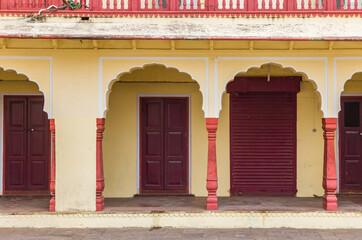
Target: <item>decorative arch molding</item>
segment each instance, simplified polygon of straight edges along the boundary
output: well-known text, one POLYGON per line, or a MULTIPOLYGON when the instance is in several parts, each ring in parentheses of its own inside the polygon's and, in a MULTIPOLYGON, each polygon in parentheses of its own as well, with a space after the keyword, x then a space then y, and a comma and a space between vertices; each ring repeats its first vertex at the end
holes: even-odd
POLYGON ((215 97, 216 101, 215 106, 215 112, 219 117, 219 114, 222 109, 222 95, 226 92, 226 88, 228 83, 234 80, 237 75, 243 73, 247 73, 251 70, 257 69, 261 69, 265 65, 269 65, 269 64, 277 66, 282 70, 289 70, 293 73, 300 76, 307 81, 312 83, 315 92, 319 98, 319 109, 323 112, 324 116, 328 116, 328 59, 323 57, 319 58, 287 58, 289 57, 282 58, 278 58, 248 57, 242 58, 226 57, 224 58, 215 58, 215 97), (245 70, 238 71, 233 73, 232 77, 228 76, 221 89, 217 89, 218 83, 217 67, 218 61, 224 61, 228 61, 235 60, 233 61, 242 60, 252 60, 263 61, 260 65, 254 65, 250 66, 245 70), (287 65, 285 66, 280 62, 285 60, 302 61, 315 60, 320 61, 324 61, 325 68, 324 70, 325 74, 324 85, 324 89, 321 88, 319 83, 311 78, 306 72, 295 68, 295 67, 287 65), (270 61, 265 61, 266 60, 272 60, 270 61))
MULTIPOLYGON (((334 97, 335 95, 334 102, 334 113, 335 117, 338 117, 338 114, 341 109, 340 102, 340 97, 345 89, 345 88, 347 81, 352 80, 357 74, 361 74, 362 72, 362 57, 335 57, 334 60, 334 97), (343 81, 339 82, 338 81, 338 76, 339 72, 337 71, 338 67, 337 65, 337 61, 356 61, 360 62, 360 65, 357 64, 353 65, 348 65, 348 68, 352 68, 351 69, 347 69, 347 73, 343 74, 345 75, 339 78, 343 81)), ((344 65, 345 69, 347 65, 344 65)))
POLYGON ((109 110, 109 99, 114 83, 119 82, 122 77, 127 74, 131 74, 137 70, 143 70, 148 67, 153 66, 161 66, 167 69, 172 69, 176 70, 180 74, 185 74, 193 81, 199 85, 199 91, 201 92, 203 101, 202 104, 202 109, 204 113, 205 117, 208 117, 209 111, 209 95, 208 91, 209 85, 209 69, 208 58, 199 57, 181 58, 161 58, 145 58, 131 57, 127 58, 117 57, 102 57, 98 60, 100 61, 99 72, 99 118, 105 118, 107 113, 109 110), (147 62, 130 68, 126 70, 117 73, 114 78, 113 78, 107 82, 106 89, 105 93, 103 98, 103 84, 102 80, 103 76, 102 71, 103 66, 102 61, 103 59, 110 60, 143 60, 147 61, 147 62), (202 86, 203 86, 202 82, 193 77, 191 73, 187 71, 181 71, 179 67, 170 65, 165 63, 168 60, 200 60, 205 61, 206 65, 206 75, 205 91, 202 86), (160 59, 160 61, 154 61, 150 62, 149 60, 153 60, 156 59, 160 59))
MULTIPOLYGON (((16 75, 23 75, 27 78, 26 81, 32 82, 36 84, 38 87, 40 92, 43 94, 44 98, 44 104, 43 111, 47 113, 49 119, 53 117, 52 101, 53 101, 52 91, 53 85, 53 62, 52 57, 40 56, 36 56, 32 57, 28 56, 0 56, 0 69, 6 72, 15 72, 16 75), (1 60, 48 60, 49 62, 49 75, 48 82, 41 83, 36 77, 31 77, 33 73, 26 71, 27 73, 20 71, 16 68, 13 68, 5 67, 3 63, 1 63, 1 60), (47 83, 48 86, 44 87, 44 83, 47 83)), ((40 71, 41 73, 41 69, 36 69, 36 71, 40 71)))

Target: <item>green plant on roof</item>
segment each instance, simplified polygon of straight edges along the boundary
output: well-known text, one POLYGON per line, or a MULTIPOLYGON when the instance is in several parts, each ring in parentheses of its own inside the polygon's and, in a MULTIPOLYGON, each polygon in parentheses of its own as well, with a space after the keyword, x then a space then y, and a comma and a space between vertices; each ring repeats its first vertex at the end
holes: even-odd
POLYGON ((74 0, 67 0, 68 2, 68 6, 70 10, 80 9, 81 8, 81 4, 79 2, 77 3, 74 2, 74 0))

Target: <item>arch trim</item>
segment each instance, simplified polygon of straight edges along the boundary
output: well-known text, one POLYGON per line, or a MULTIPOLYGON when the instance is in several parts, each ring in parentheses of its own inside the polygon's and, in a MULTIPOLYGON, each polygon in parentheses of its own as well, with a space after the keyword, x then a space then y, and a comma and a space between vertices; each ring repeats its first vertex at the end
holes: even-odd
MULTIPOLYGON (((49 60, 49 110, 47 111, 45 106, 47 105, 45 104, 44 104, 44 108, 43 110, 48 113, 48 119, 53 118, 53 67, 53 58, 50 56, 0 56, 0 59, 21 60, 49 60)), ((12 70, 19 74, 25 75, 29 80, 27 80, 37 84, 39 88, 39 91, 43 93, 44 98, 44 102, 46 103, 47 99, 47 95, 45 93, 43 89, 42 91, 41 85, 36 80, 32 79, 26 74, 22 72, 20 72, 15 69, 2 67, 0 65, 0 67, 4 69, 4 71, 8 70, 12 70)))
POLYGON ((343 79, 343 87, 339 93, 337 93, 337 61, 340 60, 362 60, 362 57, 335 57, 333 58, 334 66, 333 64, 334 68, 334 97, 335 95, 334 102, 334 117, 337 117, 338 119, 338 106, 340 102, 339 99, 344 89, 344 86, 347 81, 350 80, 355 73, 362 72, 362 69, 354 72, 351 74, 349 78, 345 79, 343 79))
MULTIPOLYGON (((168 65, 158 61, 177 60, 198 60, 205 61, 206 65, 205 69, 206 73, 205 99, 203 96, 203 109, 205 113, 205 117, 208 117, 209 113, 209 57, 99 57, 99 72, 98 81, 99 93, 98 91, 99 97, 99 109, 98 114, 100 118, 104 117, 104 114, 107 109, 107 96, 106 92, 103 96, 103 79, 102 81, 103 73, 103 60, 138 60, 153 61, 145 63, 140 66, 134 66, 125 71, 118 72, 114 78, 108 81, 107 86, 109 87, 110 83, 120 75, 120 74, 129 72, 135 68, 142 68, 146 65, 153 64, 158 64, 163 65, 167 68, 173 68, 177 69, 181 73, 186 73, 201 86, 199 81, 191 76, 193 75, 188 72, 183 71, 179 69, 179 67, 168 65), (104 100, 105 105, 103 108, 103 101, 104 100)), ((200 89, 200 93, 204 94, 201 88, 200 89)))
MULTIPOLYGON (((217 83, 218 85, 218 74, 217 76, 218 68, 218 61, 226 61, 255 60, 259 60, 266 61, 257 66, 250 66, 246 71, 252 68, 261 68, 259 67, 265 64, 274 63, 280 64, 284 68, 289 68, 293 69, 297 72, 301 72, 309 76, 306 72, 299 70, 290 65, 285 66, 277 61, 289 60, 294 61, 324 61, 325 65, 325 77, 324 81, 325 87, 325 92, 321 99, 322 103, 321 104, 322 111, 323 111, 325 116, 328 116, 328 57, 216 57, 215 60, 215 79, 214 77, 215 85, 215 113, 217 118, 221 109, 222 103, 221 104, 222 98, 218 99, 217 83)), ((317 86, 317 90, 320 89, 317 82, 315 82, 317 86)), ((238 72, 245 72, 243 71, 239 71, 234 74, 234 78, 238 72)), ((225 83, 224 89, 226 89, 226 86, 229 81, 225 83)))

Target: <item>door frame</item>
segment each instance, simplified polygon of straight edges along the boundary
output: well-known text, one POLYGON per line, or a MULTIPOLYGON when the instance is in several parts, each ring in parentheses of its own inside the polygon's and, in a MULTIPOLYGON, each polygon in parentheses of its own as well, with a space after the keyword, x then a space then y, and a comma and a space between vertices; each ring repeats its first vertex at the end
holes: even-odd
MULTIPOLYGON (((4 100, 6 96, 25 97, 32 97, 40 96, 44 97, 45 96, 41 93, 37 93, 19 92, 0 92, 0 106, 2 106, 2 110, 0 112, 0 130, 1 128, 0 135, 0 196, 5 194, 5 189, 5 150, 4 152, 5 146, 5 134, 4 136, 5 126, 4 122, 5 120, 5 112, 4 114, 5 108, 5 102, 4 100)), ((49 164, 49 170, 51 167, 51 160, 49 164)))
POLYGON ((336 193, 341 194, 362 194, 362 190, 348 191, 343 191, 342 188, 341 184, 342 174, 342 126, 342 117, 343 119, 343 124, 344 122, 344 117, 342 114, 342 99, 347 98, 361 99, 362 101, 362 93, 342 93, 340 97, 340 110, 338 113, 338 121, 336 133, 338 141, 337 145, 338 143, 337 149, 336 158, 337 184, 337 189, 336 193))
POLYGON ((188 160, 187 161, 188 166, 187 167, 187 190, 186 194, 191 194, 191 95, 189 94, 137 94, 137 140, 136 149, 137 153, 136 160, 136 176, 137 190, 137 194, 142 194, 141 181, 141 145, 140 147, 141 141, 141 133, 140 135, 141 126, 140 128, 141 109, 140 105, 141 103, 140 99, 143 98, 183 98, 188 100, 187 111, 187 121, 188 133, 187 152, 188 150, 187 156, 188 160))

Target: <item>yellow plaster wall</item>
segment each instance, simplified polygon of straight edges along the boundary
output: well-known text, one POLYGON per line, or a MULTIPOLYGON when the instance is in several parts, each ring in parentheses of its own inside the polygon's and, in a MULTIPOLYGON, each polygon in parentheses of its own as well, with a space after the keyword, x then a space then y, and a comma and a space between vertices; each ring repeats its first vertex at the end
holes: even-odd
MULTIPOLYGON (((325 60, 286 60, 280 59, 286 57, 300 58, 321 57, 328 58, 328 109, 332 108, 335 101, 339 107, 339 94, 346 80, 351 78, 353 73, 361 70, 361 60, 336 60, 336 77, 334 73, 334 57, 350 57, 362 54, 360 50, 309 51, 305 50, 292 51, 286 50, 220 50, 216 51, 202 50, 136 50, 116 49, 112 50, 76 49, 43 49, 40 43, 37 49, 0 49, 0 55, 12 58, 0 58, 0 69, 13 69, 26 75, 29 79, 37 82, 46 99, 46 111, 50 109, 49 97, 52 92, 53 100, 53 116, 56 120, 57 175, 56 180, 56 211, 68 211, 73 210, 90 211, 95 209, 95 159, 96 131, 95 118, 100 117, 97 109, 106 109, 108 83, 116 78, 119 73, 127 72, 131 69, 154 63, 160 63, 190 73, 194 79, 198 81, 203 95, 193 88, 193 84, 177 84, 177 88, 171 88, 169 83, 155 83, 151 86, 145 83, 139 83, 136 87, 126 84, 124 89, 120 88, 119 92, 124 92, 127 100, 132 99, 127 105, 118 104, 122 108, 129 108, 130 118, 120 120, 129 124, 126 131, 135 130, 135 97, 137 93, 170 93, 191 94, 192 108, 192 130, 192 175, 191 192, 198 196, 205 196, 206 192, 207 134, 201 105, 205 107, 207 85, 208 87, 210 116, 215 116, 218 106, 222 110, 220 114, 217 143, 218 170, 219 184, 218 195, 223 196, 228 195, 229 185, 228 100, 227 94, 223 94, 227 81, 231 80, 237 72, 244 71, 253 66, 260 67, 263 63, 274 62, 306 73, 318 86, 318 90, 324 100, 326 85, 325 60), (259 59, 234 60, 230 61, 218 60, 216 72, 214 58, 219 56, 238 57, 255 57, 259 59), (100 61, 99 57, 148 57, 153 59, 105 59, 100 61), (334 96, 334 76, 337 80, 337 96, 334 96), (101 73, 101 97, 99 93, 99 73, 101 73), (165 57, 178 57, 180 60, 160 59, 165 57), (189 60, 195 57, 203 57, 203 60, 189 60), (215 110, 214 102, 220 103, 215 110), (216 82, 213 73, 217 73, 216 82), (53 91, 50 83, 52 77, 53 91)), ((313 194, 321 195, 321 162, 318 162, 323 150, 321 135, 320 119, 322 114, 310 109, 320 109, 320 101, 318 96, 311 97, 308 86, 302 86, 302 92, 298 94, 298 196, 309 196, 313 194), (313 132, 314 127, 318 132, 313 132)), ((130 135, 131 141, 125 141, 123 146, 112 149, 112 155, 106 153, 111 146, 107 143, 112 139, 107 131, 111 120, 107 118, 105 138, 105 161, 106 185, 105 196, 116 196, 125 190, 128 196, 135 192, 134 184, 136 179, 134 161, 135 157, 136 135, 130 135), (116 172, 119 166, 120 172, 116 172)), ((20 86, 9 85, 5 91, 38 91, 37 87, 22 90, 20 86)), ((360 92, 352 82, 345 85, 345 92, 360 92)), ((62 42, 59 46, 67 46, 66 40, 58 40, 62 42)), ((148 43, 144 41, 141 45, 147 47, 148 43)), ((112 97, 119 102, 122 98, 112 97)), ((248 42, 244 48, 248 49, 248 42)), ((123 130, 112 127, 118 131, 123 130)), ((116 139, 121 142, 125 140, 116 139)))
POLYGON ((56 211, 91 211, 95 210, 96 186, 96 119, 98 116, 98 57, 94 54, 72 51, 58 52, 54 55, 53 75, 53 107, 56 129, 56 201, 56 211))
MULTIPOLYGON (((118 82, 113 85, 109 103, 110 107, 106 117, 106 129, 104 133, 103 148, 104 156, 105 186, 104 197, 131 197, 137 193, 137 173, 136 175, 137 163, 137 94, 189 94, 191 106, 190 112, 191 120, 190 124, 191 128, 191 193, 197 196, 206 196, 206 177, 207 155, 207 138, 206 123, 202 109, 202 96, 197 83, 132 83, 118 82)), ((169 78, 164 74, 164 78, 160 78, 161 74, 156 73, 152 75, 144 74, 140 73, 120 79, 123 81, 128 81, 132 79, 138 81, 148 75, 150 77, 144 80, 152 81, 157 79, 163 81, 172 81, 172 73, 169 73, 169 78)), ((188 78, 184 76, 183 80, 189 82, 188 78)), ((155 72, 163 72, 156 69, 155 72)))
POLYGON ((297 95, 297 192, 297 196, 302 197, 312 197, 314 194, 319 196, 323 195, 322 181, 323 171, 323 156, 324 146, 322 125, 321 121, 323 114, 320 109, 319 97, 314 90, 311 82, 302 81, 301 84, 301 90, 297 95))

